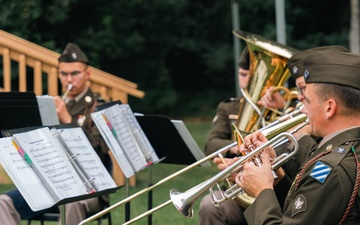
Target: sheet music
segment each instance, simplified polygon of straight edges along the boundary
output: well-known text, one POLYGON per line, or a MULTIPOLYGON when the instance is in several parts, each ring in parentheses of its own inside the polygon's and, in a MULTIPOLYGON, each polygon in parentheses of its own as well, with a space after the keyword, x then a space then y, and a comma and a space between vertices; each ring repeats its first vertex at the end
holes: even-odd
POLYGON ((74 128, 62 129, 59 134, 62 138, 77 160, 80 164, 83 171, 86 175, 88 179, 94 179, 92 182, 98 191, 104 190, 108 188, 115 188, 116 184, 96 153, 89 141, 80 127, 74 128))
POLYGON ((120 105, 115 105, 108 108, 103 111, 103 115, 108 119, 115 131, 116 138, 118 141, 133 168, 135 172, 137 172, 145 168, 148 163, 146 159, 134 138, 130 129, 127 124, 126 119, 121 112, 120 105))
POLYGON ((150 143, 141 127, 135 117, 133 112, 128 104, 123 104, 118 106, 123 110, 121 111, 125 117, 129 127, 135 138, 141 150, 147 159, 148 163, 150 160, 150 162, 155 163, 159 161, 159 159, 151 144, 150 143))
POLYGON ((99 129, 110 150, 114 153, 118 162, 126 177, 131 177, 126 175, 126 173, 130 173, 130 169, 127 167, 130 165, 132 169, 132 174, 141 170, 154 163, 158 162, 159 160, 157 155, 137 121, 129 105, 127 104, 116 104, 91 114, 91 115, 96 125, 99 129), (121 156, 126 156, 126 159, 125 159, 121 156))
POLYGON ((87 194, 85 188, 80 185, 82 183, 76 172, 66 156, 59 143, 55 139, 49 128, 41 128, 39 129, 13 135, 13 138, 20 148, 22 148, 32 161, 32 165, 39 176, 43 178, 44 182, 48 189, 53 194, 57 201, 61 199, 87 194))
POLYGON ((122 148, 115 137, 103 118, 102 111, 98 112, 95 112, 91 114, 92 117, 102 136, 110 150, 113 154, 121 169, 125 176, 126 177, 128 178, 134 175, 135 173, 122 148))
POLYGON ((12 137, 6 138, 0 138, 0 162, 7 173, 9 175, 16 186, 33 211, 36 211, 48 208, 54 205, 56 202, 55 200, 44 185, 31 166, 20 154, 12 144, 12 137))
POLYGON ((54 105, 54 100, 52 96, 44 95, 42 96, 36 96, 36 97, 38 104, 41 118, 42 124, 43 126, 52 125, 56 125, 60 124, 56 110, 55 103, 54 105))

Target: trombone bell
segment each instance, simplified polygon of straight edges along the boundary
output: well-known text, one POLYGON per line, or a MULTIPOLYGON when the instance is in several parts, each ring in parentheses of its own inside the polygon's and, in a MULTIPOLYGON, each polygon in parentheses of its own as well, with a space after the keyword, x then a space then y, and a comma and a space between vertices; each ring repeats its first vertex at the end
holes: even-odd
POLYGON ((180 192, 176 189, 172 189, 171 191, 170 189, 170 196, 171 200, 178 211, 182 213, 181 214, 188 218, 192 218, 194 213, 193 209, 191 209, 191 208, 195 201, 195 199, 188 198, 190 197, 185 195, 190 194, 188 193, 184 193, 180 192))

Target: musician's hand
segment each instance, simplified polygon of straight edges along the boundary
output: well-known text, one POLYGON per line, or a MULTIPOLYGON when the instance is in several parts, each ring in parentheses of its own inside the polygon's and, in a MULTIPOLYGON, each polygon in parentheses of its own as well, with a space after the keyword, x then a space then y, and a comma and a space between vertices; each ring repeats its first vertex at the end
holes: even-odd
MULTIPOLYGON (((239 160, 239 157, 229 158, 220 158, 216 157, 218 158, 214 158, 213 162, 217 164, 217 168, 220 170, 224 170, 225 169, 231 165, 235 162, 239 160)), ((232 176, 227 178, 229 181, 234 182, 235 180, 236 173, 232 176)))
POLYGON ((238 145, 235 146, 229 149, 229 153, 233 154, 234 155, 240 155, 241 154, 240 149, 238 145))
POLYGON ((256 166, 248 162, 243 164, 243 169, 235 178, 237 185, 242 188, 251 196, 256 198, 260 193, 262 191, 266 189, 273 189, 274 181, 274 177, 272 171, 270 160, 270 155, 268 150, 264 150, 262 160, 263 158, 263 163, 261 167, 256 166))
POLYGON ((213 159, 213 161, 216 165, 217 163, 217 167, 219 170, 223 170, 225 169, 229 166, 231 165, 239 159, 238 157, 230 158, 221 158, 217 157, 213 159))
POLYGON ((57 114, 60 122, 62 124, 71 123, 72 118, 68 111, 67 110, 65 102, 58 96, 53 96, 57 114))
POLYGON ((286 103, 286 102, 282 96, 278 91, 273 91, 273 88, 275 87, 269 87, 271 88, 267 89, 265 93, 257 103, 262 106, 268 108, 280 109, 285 107, 286 103))

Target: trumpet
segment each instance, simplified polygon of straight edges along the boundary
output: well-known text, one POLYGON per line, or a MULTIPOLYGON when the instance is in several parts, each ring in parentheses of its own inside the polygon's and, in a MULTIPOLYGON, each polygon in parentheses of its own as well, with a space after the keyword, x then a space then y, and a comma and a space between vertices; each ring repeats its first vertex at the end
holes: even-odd
MULTIPOLYGON (((301 114, 296 118, 287 120, 286 123, 294 127, 294 119, 298 122, 305 119, 305 122, 289 133, 285 132, 279 134, 268 141, 268 142, 245 155, 226 169, 220 172, 213 177, 194 187, 185 192, 180 192, 175 189, 170 190, 170 197, 174 205, 180 213, 181 212, 184 216, 191 218, 193 215, 193 209, 191 208, 195 202, 205 191, 210 190, 212 201, 215 206, 218 206, 222 203, 245 193, 244 190, 239 187, 235 184, 223 192, 219 189, 221 192, 221 198, 217 198, 214 194, 213 187, 219 187, 219 183, 228 179, 235 174, 241 171, 243 164, 251 160, 255 157, 258 157, 265 148, 271 147, 273 148, 277 146, 285 140, 291 141, 294 145, 294 150, 290 153, 285 153, 277 157, 272 163, 272 171, 276 170, 289 160, 293 156, 298 152, 298 142, 292 134, 308 124, 305 114, 301 114)), ((265 137, 267 137, 271 134, 279 129, 277 126, 272 126, 265 137)))

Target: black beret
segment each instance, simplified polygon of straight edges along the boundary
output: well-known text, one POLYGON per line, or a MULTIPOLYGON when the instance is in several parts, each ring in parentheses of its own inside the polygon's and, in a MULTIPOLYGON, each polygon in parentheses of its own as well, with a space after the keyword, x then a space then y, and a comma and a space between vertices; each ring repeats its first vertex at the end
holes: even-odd
POLYGON ((291 56, 287 63, 287 67, 289 70, 293 78, 296 79, 302 76, 303 76, 303 60, 309 55, 315 52, 320 51, 332 51, 345 52, 349 52, 349 50, 342 46, 333 45, 335 46, 325 46, 317 47, 301 51, 291 56))
POLYGON ((360 55, 356 54, 340 52, 336 52, 330 51, 328 52, 320 51, 312 54, 305 58, 303 64, 304 74, 304 78, 306 83, 327 83, 340 85, 352 87, 360 90, 360 55))
POLYGON ((59 58, 59 62, 82 62, 88 64, 89 62, 88 58, 87 57, 83 51, 81 50, 79 46, 73 43, 68 43, 65 49, 62 54, 59 58))
POLYGON ((239 63, 238 64, 239 67, 245 70, 249 70, 250 64, 250 57, 249 52, 247 47, 245 47, 242 52, 239 63))

